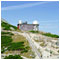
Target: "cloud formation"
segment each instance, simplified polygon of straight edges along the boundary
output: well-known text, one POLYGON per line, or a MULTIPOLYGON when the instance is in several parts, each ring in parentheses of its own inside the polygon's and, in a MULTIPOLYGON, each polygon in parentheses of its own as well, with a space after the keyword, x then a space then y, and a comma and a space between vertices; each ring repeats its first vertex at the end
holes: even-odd
POLYGON ((12 6, 4 7, 3 6, 1 10, 9 10, 18 9, 19 7, 19 9, 31 7, 39 5, 48 3, 48 1, 44 2, 41 2, 31 3, 20 5, 12 6))

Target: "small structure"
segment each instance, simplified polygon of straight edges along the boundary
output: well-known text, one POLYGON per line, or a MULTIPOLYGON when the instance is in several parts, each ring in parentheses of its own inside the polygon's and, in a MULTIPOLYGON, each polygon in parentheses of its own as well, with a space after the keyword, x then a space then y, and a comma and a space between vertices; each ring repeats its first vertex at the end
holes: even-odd
POLYGON ((26 22, 22 23, 22 21, 20 19, 18 25, 17 23, 17 28, 23 31, 28 31, 32 30, 37 31, 39 30, 39 26, 38 28, 39 25, 37 21, 33 21, 33 24, 29 24, 26 22))

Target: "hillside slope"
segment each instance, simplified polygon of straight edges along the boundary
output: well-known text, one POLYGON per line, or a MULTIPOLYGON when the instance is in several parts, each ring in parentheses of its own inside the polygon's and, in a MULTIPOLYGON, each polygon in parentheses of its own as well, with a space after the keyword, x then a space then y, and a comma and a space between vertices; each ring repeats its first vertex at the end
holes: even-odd
POLYGON ((3 30, 17 30, 17 27, 10 24, 5 20, 2 19, 1 22, 1 26, 3 30))
POLYGON ((49 33, 38 31, 30 31, 24 32, 26 31, 22 32, 18 29, 16 29, 18 28, 8 23, 7 21, 3 20, 2 19, 1 25, 1 29, 2 27, 1 32, 1 52, 2 54, 1 55, 3 59, 5 58, 6 59, 10 58, 8 59, 15 59, 13 58, 18 59, 23 59, 21 58, 28 59, 34 59, 32 58, 37 59, 35 58, 40 59, 40 58, 43 59, 45 58, 46 59, 50 58, 48 59, 52 58, 51 59, 53 58, 54 60, 55 58, 58 59, 59 57, 59 37, 60 36, 49 33))
POLYGON ((12 55, 16 55, 16 59, 25 58, 34 58, 35 54, 34 56, 34 52, 32 52, 31 47, 30 48, 29 43, 26 38, 22 35, 17 33, 17 32, 22 33, 21 31, 17 29, 18 28, 10 24, 6 21, 5 20, 1 20, 1 29, 2 27, 1 32, 1 51, 2 55, 1 53, 2 58, 9 59, 7 58, 13 59, 15 56, 12 55), (10 56, 11 54, 12 56, 11 57, 13 58, 10 58, 10 56), (18 56, 17 57, 17 55, 18 55, 18 56), (30 56, 31 55, 33 56, 30 56), (20 57, 19 58, 19 56, 20 56, 20 57))

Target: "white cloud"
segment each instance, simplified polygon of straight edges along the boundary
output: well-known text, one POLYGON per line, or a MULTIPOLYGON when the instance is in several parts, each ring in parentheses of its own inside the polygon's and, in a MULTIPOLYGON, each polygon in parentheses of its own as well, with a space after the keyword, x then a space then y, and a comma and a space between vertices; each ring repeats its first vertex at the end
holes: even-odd
POLYGON ((45 2, 41 2, 31 3, 20 5, 14 6, 2 7, 1 11, 2 10, 9 10, 16 9, 21 8, 19 9, 31 7, 39 5, 48 3, 48 1, 45 2))

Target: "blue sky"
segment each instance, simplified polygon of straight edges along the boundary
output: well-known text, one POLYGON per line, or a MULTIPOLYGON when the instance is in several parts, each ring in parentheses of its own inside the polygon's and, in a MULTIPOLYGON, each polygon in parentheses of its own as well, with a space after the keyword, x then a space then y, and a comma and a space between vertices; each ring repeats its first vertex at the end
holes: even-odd
POLYGON ((32 24, 33 21, 36 20, 39 22, 39 30, 46 32, 50 32, 54 34, 59 34, 59 2, 57 1, 2 1, 1 4, 1 12, 2 18, 6 19, 10 24, 17 26, 18 21, 21 20, 22 20, 22 22, 26 21, 30 24, 32 24))

